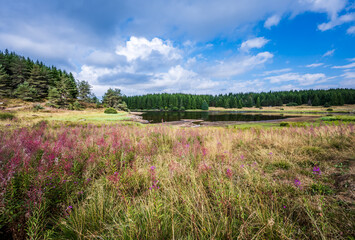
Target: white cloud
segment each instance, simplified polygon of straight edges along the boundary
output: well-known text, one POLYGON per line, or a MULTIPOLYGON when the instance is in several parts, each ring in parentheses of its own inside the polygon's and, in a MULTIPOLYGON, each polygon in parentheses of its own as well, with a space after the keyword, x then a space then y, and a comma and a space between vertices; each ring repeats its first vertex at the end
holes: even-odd
POLYGON ((226 86, 227 90, 226 92, 232 92, 236 93, 241 92, 260 92, 265 90, 265 82, 259 79, 253 79, 255 80, 250 80, 236 81, 232 83, 228 86, 226 86))
POLYGON ((218 65, 214 66, 210 66, 206 69, 206 73, 209 76, 217 78, 229 78, 233 76, 238 75, 262 65, 273 58, 275 56, 269 52, 261 52, 254 56, 248 56, 241 59, 230 59, 226 61, 221 61, 218 65))
POLYGON ((355 26, 352 26, 348 28, 347 31, 348 34, 355 34, 355 26))
POLYGON ((240 50, 244 52, 248 52, 250 49, 257 48, 261 48, 269 42, 269 40, 264 38, 265 37, 257 37, 259 38, 250 39, 246 41, 241 44, 240 50))
POLYGON ((347 69, 354 68, 355 66, 355 62, 353 62, 351 63, 346 65, 338 66, 334 66, 331 68, 338 69, 347 69))
POLYGON ((355 72, 345 72, 342 76, 345 78, 350 79, 354 79, 355 81, 355 72))
POLYGON ((324 63, 314 63, 312 64, 306 65, 306 67, 311 68, 319 67, 324 65, 324 63))
POLYGON ((126 42, 126 46, 118 46, 116 52, 117 55, 121 55, 126 57, 129 62, 138 59, 146 60, 155 52, 159 54, 163 57, 169 60, 174 60, 181 59, 182 57, 177 49, 173 47, 170 41, 164 41, 158 38, 154 38, 150 41, 145 38, 139 38, 132 36, 129 41, 126 42))
POLYGON ((326 12, 332 19, 337 17, 338 12, 345 8, 346 4, 347 4, 347 0, 299 0, 298 2, 302 4, 306 4, 308 9, 313 11, 320 12, 326 12))
POLYGON ((282 18, 278 15, 274 15, 270 17, 265 21, 264 26, 264 27, 269 29, 273 26, 277 26, 279 23, 281 19, 282 18))
POLYGON ((331 29, 335 27, 343 24, 349 22, 355 21, 355 14, 345 14, 339 17, 336 17, 329 22, 327 23, 323 23, 319 25, 318 24, 318 29, 322 31, 325 31, 331 29))
POLYGON ((322 73, 310 74, 289 73, 288 73, 280 75, 267 77, 265 79, 270 81, 272 83, 279 83, 291 81, 297 81, 300 85, 305 86, 312 85, 316 83, 321 83, 326 81, 327 80, 326 75, 322 73))
POLYGON ((336 49, 331 49, 333 50, 330 50, 323 54, 323 57, 332 56, 334 54, 335 50, 336 49))
POLYGON ((185 69, 179 65, 178 65, 169 69, 168 73, 164 73, 156 74, 155 76, 151 81, 146 84, 144 84, 144 88, 153 90, 158 89, 164 92, 182 92, 191 91, 191 89, 204 90, 208 90, 216 87, 220 84, 211 80, 200 77, 198 74, 190 70, 185 69))
POLYGON ((340 82, 340 85, 343 87, 351 88, 355 88, 355 79, 348 79, 350 80, 345 80, 340 82))
POLYGON ((289 72, 293 70, 290 68, 283 68, 285 69, 280 69, 268 71, 264 71, 261 75, 260 73, 259 76, 266 76, 274 74, 284 73, 285 72, 289 72))

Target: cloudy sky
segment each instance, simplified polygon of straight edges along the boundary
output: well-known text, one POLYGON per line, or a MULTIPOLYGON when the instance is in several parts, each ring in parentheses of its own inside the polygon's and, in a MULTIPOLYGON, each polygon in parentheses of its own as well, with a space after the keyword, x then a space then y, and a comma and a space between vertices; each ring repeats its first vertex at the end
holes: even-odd
POLYGON ((96 95, 100 96, 110 87, 120 88, 125 95, 133 95, 157 92, 174 92, 220 94, 218 93, 300 89, 355 88, 355 0, 161 0, 15 0, 0 0, 0 50, 8 49, 17 53, 72 72, 77 79, 89 81, 96 95))

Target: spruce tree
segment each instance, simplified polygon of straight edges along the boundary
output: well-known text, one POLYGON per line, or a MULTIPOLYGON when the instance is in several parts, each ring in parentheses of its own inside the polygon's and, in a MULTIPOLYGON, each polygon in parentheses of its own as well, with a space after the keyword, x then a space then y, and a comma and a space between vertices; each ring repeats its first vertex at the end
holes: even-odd
POLYGON ((19 84, 17 88, 14 92, 14 95, 19 98, 26 101, 33 101, 37 93, 35 89, 29 83, 25 81, 24 83, 19 84))
POLYGON ((209 106, 206 101, 203 101, 201 108, 203 110, 208 110, 209 108, 209 106))
POLYGON ((254 107, 259 108, 261 107, 261 104, 260 97, 257 97, 256 106, 254 107))
POLYGON ((4 67, 0 64, 0 97, 9 97, 11 94, 11 89, 12 91, 11 84, 11 80, 9 76, 6 72, 4 67))
POLYGON ((48 78, 46 70, 38 65, 34 65, 31 72, 30 78, 28 81, 29 84, 35 89, 37 93, 36 96, 32 96, 36 99, 40 99, 44 98, 48 96, 48 78))

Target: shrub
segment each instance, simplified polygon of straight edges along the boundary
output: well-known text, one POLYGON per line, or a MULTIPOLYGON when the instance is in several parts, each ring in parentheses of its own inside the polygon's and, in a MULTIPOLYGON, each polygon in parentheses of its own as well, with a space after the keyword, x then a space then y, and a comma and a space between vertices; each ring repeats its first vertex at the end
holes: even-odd
POLYGON ((15 118, 15 115, 11 113, 5 112, 1 113, 0 114, 0 120, 11 120, 15 118))
POLYGON ((179 108, 178 107, 174 107, 173 106, 172 111, 179 111, 179 108))
POLYGON ((298 106, 298 104, 294 102, 290 102, 285 105, 287 106, 298 106))
POLYGON ((76 100, 73 104, 73 109, 76 110, 80 110, 82 107, 82 105, 77 101, 76 100))
POLYGON ((123 101, 122 103, 116 105, 115 108, 116 108, 123 111, 127 111, 128 113, 129 110, 127 106, 126 102, 123 101))
POLYGON ((280 127, 288 127, 291 125, 287 122, 281 122, 280 125, 280 127))
POLYGON ((106 109, 105 109, 104 113, 107 114, 117 114, 117 110, 113 108, 108 108, 106 109))
POLYGON ((328 108, 327 111, 333 111, 333 109, 332 108, 328 108))
POLYGON ((38 111, 44 109, 44 107, 42 105, 38 104, 34 104, 33 106, 33 110, 36 111, 38 111))

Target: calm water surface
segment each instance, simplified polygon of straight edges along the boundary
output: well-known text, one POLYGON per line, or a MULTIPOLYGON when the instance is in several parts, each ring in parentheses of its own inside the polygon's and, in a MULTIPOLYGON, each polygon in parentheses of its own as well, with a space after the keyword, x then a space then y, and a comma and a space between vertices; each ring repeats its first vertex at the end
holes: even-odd
POLYGON ((270 120, 285 119, 291 116, 286 117, 281 115, 276 115, 254 114, 247 114, 232 112, 203 112, 199 111, 195 112, 169 112, 151 111, 142 113, 143 119, 148 121, 152 123, 159 123, 163 121, 165 122, 174 121, 178 121, 182 119, 195 119, 214 122, 215 121, 261 121, 270 120))

